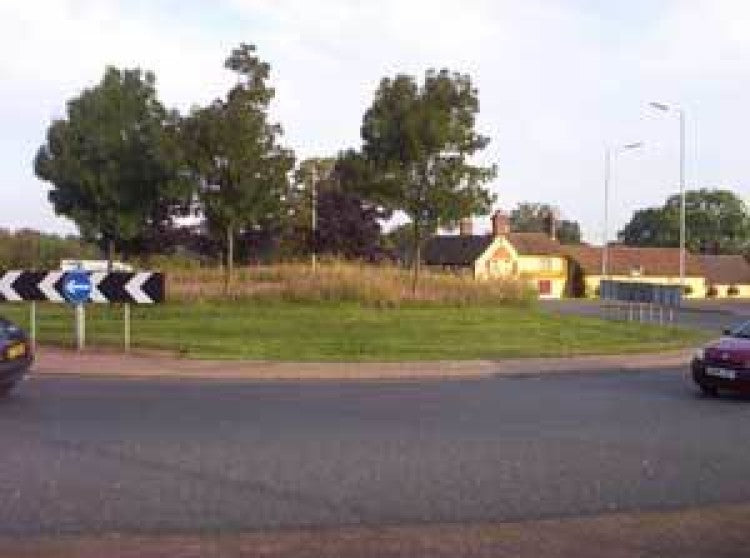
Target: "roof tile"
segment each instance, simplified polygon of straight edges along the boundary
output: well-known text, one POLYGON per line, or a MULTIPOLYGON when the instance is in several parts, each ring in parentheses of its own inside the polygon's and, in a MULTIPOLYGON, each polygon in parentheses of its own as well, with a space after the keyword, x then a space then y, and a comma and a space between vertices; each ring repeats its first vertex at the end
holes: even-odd
POLYGON ((699 258, 703 267, 707 279, 710 284, 723 285, 750 284, 750 266, 746 260, 742 255, 701 255, 699 258))
MULTIPOLYGON (((638 275, 650 277, 672 277, 679 276, 680 252, 678 248, 636 247, 614 245, 609 247, 608 260, 608 272, 612 275, 638 275)), ((563 249, 564 253, 578 264, 586 275, 601 275, 602 261, 602 247, 586 245, 564 245, 563 249)), ((686 276, 701 277, 705 274, 698 257, 690 253, 686 254, 686 276)))

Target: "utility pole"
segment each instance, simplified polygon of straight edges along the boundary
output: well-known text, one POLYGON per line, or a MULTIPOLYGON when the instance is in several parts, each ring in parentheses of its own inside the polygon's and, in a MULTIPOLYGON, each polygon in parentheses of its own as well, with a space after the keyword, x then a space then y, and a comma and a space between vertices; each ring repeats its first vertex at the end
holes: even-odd
POLYGON ((317 252, 316 254, 317 246, 317 168, 314 163, 311 176, 311 220, 312 242, 312 246, 311 263, 313 272, 316 272, 317 268, 317 252))

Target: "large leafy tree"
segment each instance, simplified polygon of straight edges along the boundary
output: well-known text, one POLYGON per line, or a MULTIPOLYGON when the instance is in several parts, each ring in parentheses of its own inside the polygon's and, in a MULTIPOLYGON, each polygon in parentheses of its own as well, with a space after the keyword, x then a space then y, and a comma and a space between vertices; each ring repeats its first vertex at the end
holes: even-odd
MULTIPOLYGON (((714 190, 703 189, 686 192, 686 247, 693 252, 728 254, 745 253, 750 245, 750 213, 747 206, 742 199, 731 191, 719 189, 714 190)), ((679 195, 672 195, 663 206, 642 209, 635 212, 631 220, 619 233, 620 240, 625 244, 637 246, 652 246, 675 247, 679 246, 680 230, 680 210, 681 200, 679 195)))
POLYGON ((366 178, 362 172, 361 163, 352 152, 344 152, 337 158, 310 158, 301 162, 295 174, 295 187, 289 197, 289 215, 284 242, 286 252, 295 254, 308 253, 313 250, 317 253, 347 258, 374 261, 385 257, 382 242, 381 221, 389 216, 389 212, 373 202, 367 201, 363 194, 367 189, 366 178), (312 235, 312 210, 314 204, 316 211, 316 233, 312 235))
POLYGON ((552 225, 551 220, 555 220, 556 237, 563 244, 581 244, 581 231, 579 222, 556 218, 556 210, 548 204, 524 202, 518 205, 510 214, 510 221, 511 229, 515 232, 540 232, 549 233, 552 225))
POLYGON ((34 164, 37 176, 53 185, 48 196, 56 212, 73 220, 85 238, 104 245, 110 263, 116 246, 134 238, 153 221, 158 204, 166 198, 178 197, 182 185, 173 142, 169 138, 169 127, 178 117, 167 111, 157 98, 154 74, 136 69, 120 69, 108 67, 101 82, 68 102, 66 117, 53 122, 48 130, 46 142, 38 151, 34 164))
POLYGON ((280 217, 289 185, 289 174, 294 164, 293 152, 278 145, 278 140, 282 133, 281 125, 269 123, 268 110, 275 93, 268 84, 270 65, 259 58, 253 45, 241 44, 226 60, 225 67, 237 74, 237 82, 225 99, 218 99, 206 107, 195 109, 184 126, 184 138, 188 160, 198 184, 198 197, 210 228, 221 233, 225 241, 226 283, 227 292, 231 289, 235 252, 234 245, 236 236, 241 232, 262 228, 280 217))
POLYGON ((361 131, 363 142, 362 156, 378 179, 372 182, 372 195, 389 208, 405 212, 411 221, 413 250, 413 290, 417 289, 421 259, 420 248, 426 234, 440 226, 450 226, 464 217, 489 212, 493 199, 485 186, 496 174, 496 168, 472 164, 471 158, 487 146, 490 139, 475 132, 475 120, 479 110, 478 92, 467 75, 429 70, 422 84, 418 84, 414 77, 403 75, 382 79, 372 105, 365 114, 361 131))

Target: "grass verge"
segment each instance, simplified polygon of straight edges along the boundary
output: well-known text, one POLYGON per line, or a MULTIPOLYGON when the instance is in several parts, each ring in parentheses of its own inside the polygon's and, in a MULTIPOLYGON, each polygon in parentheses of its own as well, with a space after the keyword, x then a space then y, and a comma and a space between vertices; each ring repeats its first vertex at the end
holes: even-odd
MULTIPOLYGON (((193 358, 244 359, 282 361, 370 361, 468 360, 550 356, 650 352, 692 346, 705 340, 705 334, 693 330, 606 321, 581 317, 552 315, 533 309, 513 306, 505 307, 405 306, 394 308, 373 308, 354 303, 199 302, 132 308, 132 340, 135 347, 168 350, 193 358)), ((122 309, 117 306, 91 306, 87 309, 87 338, 89 345, 114 347, 121 344, 123 334, 122 309)), ((73 346, 73 309, 62 305, 39 304, 38 309, 38 337, 41 343, 73 346)), ((28 322, 28 305, 1 304, 0 313, 25 326, 28 322)))

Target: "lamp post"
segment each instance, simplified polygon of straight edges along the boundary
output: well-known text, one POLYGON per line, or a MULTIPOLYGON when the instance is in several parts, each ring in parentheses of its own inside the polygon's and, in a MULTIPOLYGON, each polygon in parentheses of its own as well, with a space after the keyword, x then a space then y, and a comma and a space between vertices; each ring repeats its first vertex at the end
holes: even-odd
POLYGON ((685 179, 685 111, 681 107, 668 105, 663 103, 651 102, 649 106, 663 112, 677 112, 679 119, 679 143, 680 147, 679 168, 680 192, 680 238, 679 261, 680 283, 681 287, 685 287, 686 263, 686 202, 685 179))
POLYGON ((602 271, 602 277, 606 279, 609 272, 609 201, 612 172, 612 159, 616 160, 618 153, 641 148, 644 144, 640 141, 619 146, 618 148, 613 150, 607 146, 605 149, 605 163, 604 192, 604 227, 603 236, 602 259, 601 263, 602 271))

